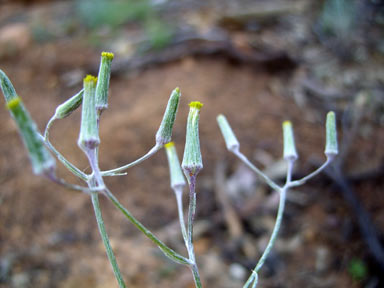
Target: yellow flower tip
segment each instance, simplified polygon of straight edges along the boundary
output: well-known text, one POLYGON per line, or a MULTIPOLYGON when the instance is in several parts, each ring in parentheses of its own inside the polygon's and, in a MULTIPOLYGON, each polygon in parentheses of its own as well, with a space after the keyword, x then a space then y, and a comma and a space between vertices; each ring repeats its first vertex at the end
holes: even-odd
POLYGON ((178 87, 176 87, 175 90, 177 93, 180 93, 180 88, 178 87))
POLYGON ((199 110, 203 107, 203 103, 202 103, 198 101, 192 101, 194 102, 190 102, 189 105, 191 108, 195 108, 199 110))
POLYGON ((172 141, 167 143, 163 146, 166 148, 170 148, 174 146, 174 141, 173 143, 172 141))
POLYGON ((6 104, 7 109, 12 110, 19 106, 21 102, 21 101, 20 97, 16 97, 12 99, 6 104))
POLYGON ((96 85, 97 81, 97 77, 96 77, 92 75, 87 75, 84 79, 84 83, 91 83, 95 85, 96 85))
POLYGON ((282 127, 285 127, 292 126, 292 125, 291 121, 284 121, 282 125, 284 126, 282 127))
POLYGON ((102 51, 101 56, 109 60, 113 60, 114 58, 114 53, 110 52, 103 52, 102 51))

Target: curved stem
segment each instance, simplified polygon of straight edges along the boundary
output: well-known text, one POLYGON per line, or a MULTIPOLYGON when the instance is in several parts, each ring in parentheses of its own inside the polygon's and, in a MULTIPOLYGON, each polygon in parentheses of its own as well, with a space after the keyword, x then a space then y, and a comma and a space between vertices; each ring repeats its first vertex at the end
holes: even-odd
POLYGON ((282 188, 280 192, 280 198, 278 212, 275 225, 269 241, 267 246, 262 256, 258 262, 255 269, 256 273, 258 272, 263 265, 275 242, 280 228, 283 216, 285 206, 286 194, 286 189, 282 188))
POLYGON ((166 256, 172 260, 178 263, 188 265, 192 264, 190 260, 182 256, 170 248, 166 245, 160 240, 140 222, 126 209, 110 191, 106 187, 105 191, 106 195, 119 210, 125 215, 127 219, 135 225, 139 230, 145 234, 145 236, 155 243, 166 256))
POLYGON ((294 187, 302 185, 308 181, 310 179, 317 175, 321 172, 332 162, 333 158, 329 158, 329 156, 326 161, 317 169, 313 172, 306 176, 298 180, 293 181, 288 184, 289 186, 290 187, 294 187))
POLYGON ((101 175, 104 176, 115 176, 117 172, 118 173, 122 172, 140 163, 154 155, 157 152, 162 148, 162 146, 156 145, 150 149, 145 155, 138 159, 126 165, 113 169, 105 171, 101 171, 101 175))
POLYGON ((102 191, 103 189, 98 188, 92 189, 78 185, 69 183, 64 180, 65 179, 60 178, 53 174, 48 174, 47 176, 49 180, 53 181, 53 182, 63 186, 64 187, 68 189, 79 191, 90 194, 90 193, 95 192, 102 191))
MULTIPOLYGON (((286 194, 287 188, 284 186, 283 188, 279 189, 280 195, 279 206, 277 214, 276 222, 274 227, 269 241, 266 248, 263 253, 254 270, 246 283, 243 287, 244 288, 249 287, 249 286, 252 281, 256 281, 258 271, 260 270, 268 256, 277 238, 278 233, 280 228, 283 216, 285 206, 286 194)), ((254 284, 252 287, 256 287, 254 284)))
POLYGON ((88 181, 88 175, 84 173, 65 158, 52 144, 49 139, 49 130, 51 126, 56 119, 54 116, 48 121, 44 134, 44 136, 41 136, 44 142, 48 148, 69 171, 79 178, 85 181, 88 181))

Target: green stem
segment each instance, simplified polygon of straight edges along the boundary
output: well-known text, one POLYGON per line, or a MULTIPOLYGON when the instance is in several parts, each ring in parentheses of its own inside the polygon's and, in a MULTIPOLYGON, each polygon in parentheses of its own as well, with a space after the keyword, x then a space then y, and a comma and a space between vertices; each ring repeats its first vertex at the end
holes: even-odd
POLYGON ((104 176, 115 176, 116 173, 120 173, 127 169, 132 167, 140 163, 154 155, 157 152, 162 148, 162 146, 156 145, 155 146, 151 148, 152 149, 145 154, 145 155, 138 159, 126 165, 113 169, 105 171, 101 171, 101 175, 104 176))
POLYGON ((189 256, 189 260, 193 263, 191 267, 193 276, 195 283, 196 288, 201 288, 202 286, 200 277, 196 263, 194 251, 193 240, 193 226, 196 210, 196 193, 195 188, 196 180, 196 176, 191 176, 189 179, 189 207, 188 212, 187 235, 187 248, 189 256))
MULTIPOLYGON (((246 283, 243 287, 244 288, 249 287, 249 286, 252 281, 256 281, 256 285, 257 283, 257 274, 263 265, 269 254, 277 238, 278 233, 280 228, 283 216, 285 205, 286 196, 286 192, 287 190, 285 186, 283 188, 279 189, 280 193, 280 198, 276 221, 272 234, 266 248, 263 253, 255 268, 253 272, 246 283)), ((254 284, 253 287, 257 287, 254 284)))
POLYGON ((333 158, 329 158, 329 156, 326 161, 317 169, 313 172, 299 180, 292 181, 289 183, 289 187, 294 187, 302 185, 307 181, 317 175, 321 172, 332 162, 333 158))
POLYGON ((64 187, 68 189, 79 191, 86 193, 99 192, 103 190, 98 188, 96 189, 92 189, 74 184, 69 183, 64 180, 64 179, 57 177, 53 174, 49 175, 47 175, 48 179, 49 179, 53 182, 63 186, 64 187))
POLYGON ((88 180, 88 176, 66 159, 52 144, 49 139, 49 130, 51 126, 56 119, 56 118, 52 117, 49 121, 46 127, 44 134, 44 136, 41 136, 44 142, 48 148, 68 170, 74 174, 74 175, 83 180, 86 181, 88 180))
POLYGON ((239 151, 238 150, 234 150, 233 153, 242 161, 252 170, 260 177, 274 190, 278 190, 281 188, 273 181, 264 173, 249 161, 247 157, 239 151))
POLYGON ((186 228, 184 218, 183 206, 182 199, 183 188, 179 186, 173 189, 174 191, 177 204, 178 213, 181 230, 184 241, 186 247, 188 247, 188 240, 186 228))
POLYGON ((176 252, 170 248, 160 240, 150 231, 131 214, 118 200, 107 188, 105 191, 106 195, 119 210, 125 215, 128 220, 136 226, 139 230, 145 234, 145 236, 155 243, 166 256, 177 263, 188 265, 192 265, 191 261, 176 252))
POLYGON ((285 207, 286 193, 286 189, 282 188, 280 192, 280 198, 278 212, 274 229, 271 236, 268 244, 262 256, 258 262, 256 266, 255 271, 257 272, 260 270, 264 263, 274 244, 277 238, 278 233, 280 228, 283 216, 284 209, 285 207))
POLYGON ((191 267, 192 272, 195 283, 195 287, 198 288, 202 288, 202 286, 200 276, 198 270, 198 268, 196 264, 193 264, 191 267))
POLYGON ((125 288, 126 286, 123 279, 111 246, 109 240, 105 227, 102 216, 99 203, 98 194, 96 193, 92 193, 91 196, 93 206, 98 226, 100 234, 102 238, 103 243, 105 247, 108 258, 112 266, 114 274, 119 284, 119 288, 125 288))
MULTIPOLYGON (((115 277, 117 279, 120 288, 125 288, 126 286, 124 282, 119 268, 114 254, 110 244, 109 240, 102 217, 98 197, 98 193, 92 193, 91 196, 93 206, 99 230, 103 243, 105 247, 108 258, 112 266, 115 277)), ((90 189, 103 189, 104 192, 106 189, 103 179, 100 174, 98 163, 97 154, 97 150, 94 148, 86 150, 86 154, 93 172, 92 177, 88 180, 88 185, 90 189)))

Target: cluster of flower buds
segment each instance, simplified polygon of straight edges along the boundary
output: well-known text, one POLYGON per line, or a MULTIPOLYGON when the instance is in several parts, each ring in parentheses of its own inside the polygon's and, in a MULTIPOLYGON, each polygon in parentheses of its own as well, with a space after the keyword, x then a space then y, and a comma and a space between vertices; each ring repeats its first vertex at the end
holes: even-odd
MULTIPOLYGON (((338 154, 338 143, 337 139, 336 118, 334 111, 330 111, 327 115, 326 124, 326 136, 325 155, 330 159, 331 159, 338 154)), ((298 155, 296 150, 293 129, 291 121, 284 121, 282 125, 283 131, 284 147, 283 158, 289 161, 293 161, 297 159, 298 155)), ((217 120, 219 126, 225 142, 227 149, 232 152, 236 152, 239 151, 240 145, 233 131, 224 115, 218 115, 217 120)))

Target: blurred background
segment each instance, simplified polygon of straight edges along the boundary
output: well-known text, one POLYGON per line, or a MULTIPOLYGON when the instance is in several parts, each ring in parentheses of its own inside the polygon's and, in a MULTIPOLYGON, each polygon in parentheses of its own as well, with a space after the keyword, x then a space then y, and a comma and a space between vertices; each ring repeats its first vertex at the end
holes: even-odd
MULTIPOLYGON (((204 169, 198 178, 197 213, 195 243, 198 262, 205 287, 241 287, 263 251, 273 227, 279 196, 260 181, 226 149, 215 119, 220 112, 226 115, 240 141, 242 151, 277 182, 285 178, 285 165, 282 159, 282 121, 291 120, 294 126, 299 157, 293 177, 302 177, 320 165, 324 159, 324 119, 327 111, 334 110, 338 118, 341 153, 334 166, 305 185, 289 192, 283 226, 275 246, 260 274, 260 287, 384 287, 384 193, 384 148, 384 0, 205 0, 120 0, 32 1, 0 0, 0 68, 7 73, 42 131, 58 105, 81 89, 82 79, 87 73, 97 73, 101 51, 115 52, 112 68, 109 109, 103 115, 101 123, 100 167, 105 170, 127 163, 146 153, 151 147, 171 90, 180 86, 182 97, 173 135, 180 158, 183 151, 188 103, 194 100, 203 102, 200 125, 204 169)), ((7 111, 4 107, 0 112, 0 288, 55 287, 117 287, 98 232, 89 197, 84 194, 68 191, 46 180, 33 175, 24 149, 7 111)), ((132 213, 175 250, 185 253, 178 225, 175 199, 171 189, 165 153, 161 151, 141 165, 130 169, 127 176, 105 179, 108 186, 132 213)), ((101 199, 102 210, 113 247, 128 287, 195 287, 188 268, 172 264, 105 199, 101 199)), ((89 171, 86 160, 76 145, 80 116, 79 111, 52 126, 51 139, 58 149, 80 168, 89 171)), ((60 166, 59 173, 70 182, 81 184, 60 166)))

